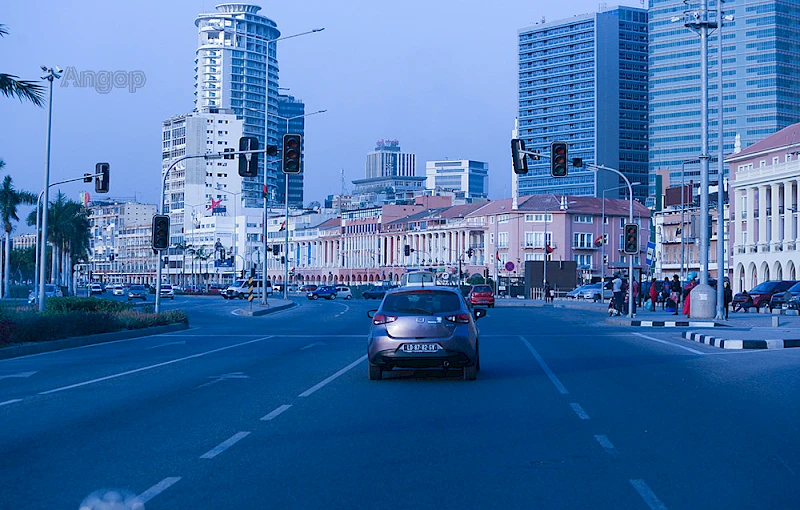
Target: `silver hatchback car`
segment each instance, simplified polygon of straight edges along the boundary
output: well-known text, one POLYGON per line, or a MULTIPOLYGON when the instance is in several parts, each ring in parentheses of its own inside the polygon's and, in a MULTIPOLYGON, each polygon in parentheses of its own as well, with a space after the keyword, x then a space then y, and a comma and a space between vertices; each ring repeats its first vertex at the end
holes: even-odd
POLYGON ((373 319, 367 345, 370 380, 382 379, 382 372, 391 370, 395 367, 404 368, 462 368, 464 380, 474 380, 480 368, 479 345, 479 331, 474 321, 486 315, 486 309, 476 308, 471 312, 463 296, 457 288, 449 287, 432 286, 428 287, 406 287, 387 293, 378 310, 370 310, 367 315, 373 319))

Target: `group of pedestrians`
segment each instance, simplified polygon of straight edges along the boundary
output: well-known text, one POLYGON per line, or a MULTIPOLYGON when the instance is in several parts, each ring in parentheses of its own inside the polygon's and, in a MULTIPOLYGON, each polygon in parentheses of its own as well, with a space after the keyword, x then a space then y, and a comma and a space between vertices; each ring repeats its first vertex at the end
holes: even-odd
MULTIPOLYGON (((683 314, 690 318, 691 302, 691 291, 699 284, 698 280, 698 276, 696 272, 691 272, 687 277, 687 281, 684 285, 677 274, 673 275, 672 279, 665 278, 663 282, 653 281, 650 286, 649 293, 653 305, 660 303, 664 311, 671 312, 675 315, 683 314)), ((728 314, 729 306, 732 301, 732 292, 729 281, 724 281, 724 294, 725 318, 728 319, 728 314)))
MULTIPOLYGON (((621 273, 616 272, 611 283, 612 294, 613 296, 609 306, 609 315, 620 315, 627 312, 628 308, 629 298, 630 294, 627 279, 623 279, 621 273)), ((634 276, 631 283, 633 292, 632 311, 632 316, 635 317, 637 308, 637 303, 641 300, 639 284, 634 276)))

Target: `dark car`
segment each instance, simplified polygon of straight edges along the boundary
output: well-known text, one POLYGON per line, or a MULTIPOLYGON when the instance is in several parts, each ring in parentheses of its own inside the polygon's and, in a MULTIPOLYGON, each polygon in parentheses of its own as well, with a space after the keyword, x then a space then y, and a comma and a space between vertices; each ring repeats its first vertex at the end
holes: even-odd
POLYGON ((458 288, 435 286, 431 287, 405 287, 388 293, 378 309, 369 311, 368 316, 373 319, 367 347, 369 374, 371 380, 381 379, 383 373, 396 368, 436 368, 441 369, 462 368, 464 380, 474 380, 480 368, 479 333, 475 321, 486 315, 486 308, 475 308, 471 314, 467 303, 458 288))
POLYGON ((383 299, 388 291, 392 289, 392 287, 387 285, 385 286, 377 286, 371 285, 362 292, 362 296, 366 299, 383 299))
POLYGON ((302 293, 306 293, 314 291, 318 288, 318 286, 313 284, 307 284, 300 287, 300 292, 302 293))
POLYGON ((732 302, 732 311, 742 310, 746 311, 753 306, 758 310, 768 308, 772 297, 776 293, 783 293, 798 282, 793 280, 785 280, 781 281, 771 281, 763 282, 755 287, 749 292, 736 294, 732 302))
POLYGON ((142 285, 136 285, 131 286, 128 292, 128 301, 131 301, 133 299, 142 299, 144 302, 147 298, 148 290, 142 285))
POLYGON ((491 308, 495 307, 495 298, 491 286, 487 285, 474 285, 471 289, 468 295, 469 303, 474 306, 477 305, 485 305, 491 308))
POLYGON ((307 293, 308 300, 316 300, 320 298, 323 298, 331 300, 336 299, 336 291, 335 287, 331 286, 320 286, 311 291, 307 293))
POLYGON ((769 306, 770 310, 788 308, 789 302, 794 298, 800 296, 800 283, 797 283, 783 292, 777 292, 773 294, 769 302, 769 306))

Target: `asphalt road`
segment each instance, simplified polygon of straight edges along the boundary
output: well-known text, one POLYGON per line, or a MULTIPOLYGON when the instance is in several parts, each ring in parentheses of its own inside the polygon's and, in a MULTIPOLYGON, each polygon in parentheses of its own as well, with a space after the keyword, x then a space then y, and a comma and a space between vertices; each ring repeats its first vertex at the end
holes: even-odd
POLYGON ((459 372, 394 372, 380 381, 368 381, 365 358, 366 312, 376 301, 300 301, 300 307, 261 317, 238 316, 234 311, 247 303, 212 297, 181 297, 164 305, 188 310, 192 328, 180 332, 0 361, 0 508, 75 509, 92 492, 109 488, 139 496, 148 509, 309 508, 777 508, 799 508, 800 443, 794 437, 800 413, 796 388, 800 382, 800 350, 728 352, 679 339, 679 331, 605 326, 603 313, 546 308, 496 308, 480 321, 482 370, 475 381, 462 381, 459 372))

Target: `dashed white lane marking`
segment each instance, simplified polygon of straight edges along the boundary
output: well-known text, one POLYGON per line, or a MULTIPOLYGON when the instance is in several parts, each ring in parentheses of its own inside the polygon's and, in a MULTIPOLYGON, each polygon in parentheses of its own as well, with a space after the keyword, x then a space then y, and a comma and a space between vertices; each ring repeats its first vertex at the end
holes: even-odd
POLYGON ((148 489, 138 496, 138 498, 144 505, 171 486, 178 482, 182 477, 167 477, 160 482, 153 486, 148 489))
POLYGON ((147 350, 168 346, 175 345, 185 345, 187 341, 177 341, 175 342, 170 342, 154 346, 148 347, 147 350))
POLYGON ((299 395, 301 397, 307 397, 353 368, 362 362, 367 358, 367 355, 364 355, 358 359, 344 368, 340 370, 331 376, 310 388, 299 395))
POLYGON ((634 488, 639 494, 651 510, 667 510, 667 507, 658 498, 645 482, 643 479, 631 479, 629 481, 634 488))
POLYGON ((566 388, 548 366, 543 359, 525 337, 519 336, 520 340, 526 345, 543 370, 554 384, 561 394, 570 394, 566 388))
POLYGON ((347 305, 342 305, 345 306, 345 310, 341 312, 340 313, 335 315, 334 318, 337 318, 341 316, 349 311, 349 306, 347 305))
POLYGON ((618 454, 618 452, 614 446, 608 438, 604 435, 594 435, 595 438, 601 446, 605 449, 607 453, 614 455, 618 454))
POLYGON ((277 408, 266 415, 259 420, 263 421, 269 421, 280 415, 291 407, 291 405, 282 405, 277 408))
POLYGON ((235 434, 230 438, 219 444, 219 445, 205 453, 199 458, 206 459, 211 459, 215 457, 229 448, 242 439, 251 433, 248 431, 243 431, 235 434))
POLYGON ((315 342, 310 344, 309 344, 301 348, 300 350, 306 350, 316 346, 326 345, 325 344, 324 342, 315 342))
POLYGON ((691 352, 695 354, 703 355, 708 354, 701 351, 687 347, 687 346, 680 345, 670 342, 653 337, 639 333, 634 333, 632 334, 655 342, 664 344, 679 348, 691 352))
POLYGON ((11 404, 22 401, 22 399, 11 399, 11 400, 0 402, 0 406, 3 406, 11 404))
POLYGON ((589 420, 590 418, 589 416, 578 403, 570 403, 570 405, 579 418, 583 420, 589 420))
POLYGON ((191 359, 202 357, 211 354, 242 346, 266 340, 274 336, 271 335, 249 341, 223 347, 164 362, 135 369, 95 379, 41 392, 38 394, 44 395, 71 389, 96 383, 140 372, 172 364, 191 359))

